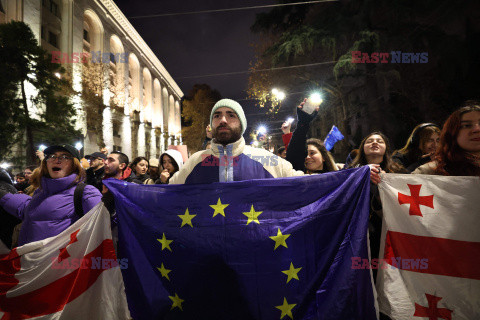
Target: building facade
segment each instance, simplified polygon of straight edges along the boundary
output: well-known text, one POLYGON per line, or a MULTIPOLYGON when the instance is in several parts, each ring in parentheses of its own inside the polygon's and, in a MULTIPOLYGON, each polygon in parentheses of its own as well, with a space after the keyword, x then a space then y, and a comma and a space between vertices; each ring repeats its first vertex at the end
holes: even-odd
POLYGON ((78 111, 77 128, 81 130, 85 155, 100 150, 100 145, 104 144, 110 151, 115 150, 122 151, 131 158, 138 156, 157 157, 171 144, 176 145, 182 143, 181 128, 180 100, 183 93, 156 56, 112 0, 1 0, 0 23, 15 20, 23 21, 30 26, 42 47, 52 54, 52 61, 60 63, 66 68, 72 80, 73 89, 80 93, 87 83, 85 69, 89 63, 96 63, 102 66, 100 73, 101 82, 100 103, 93 115, 86 106, 87 103, 81 93, 75 96, 73 102, 78 111), (101 121, 100 129, 89 124, 91 118, 101 121))

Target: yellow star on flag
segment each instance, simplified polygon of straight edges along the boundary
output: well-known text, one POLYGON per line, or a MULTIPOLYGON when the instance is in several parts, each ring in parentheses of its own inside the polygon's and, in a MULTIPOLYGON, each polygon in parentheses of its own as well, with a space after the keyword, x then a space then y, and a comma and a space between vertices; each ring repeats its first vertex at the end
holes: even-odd
POLYGON ((288 276, 287 283, 292 279, 294 279, 299 280, 298 275, 297 276, 298 272, 303 268, 294 268, 293 263, 291 262, 289 270, 282 271, 282 273, 286 274, 288 276))
POLYGON ((168 278, 166 279, 170 281, 168 274, 172 271, 170 270, 165 268, 163 263, 162 263, 160 268, 157 267, 157 268, 161 273, 162 277, 168 278))
POLYGON ((192 219, 197 215, 191 215, 190 216, 189 211, 187 207, 185 214, 183 215, 178 215, 178 217, 182 220, 181 227, 185 226, 186 225, 190 225, 193 229, 192 219))
POLYGON ((261 224, 259 223, 258 216, 264 211, 256 212, 255 211, 252 203, 251 210, 248 212, 243 212, 244 215, 248 217, 247 224, 247 225, 251 222, 256 222, 257 224, 261 224))
POLYGON ((214 217, 219 214, 220 214, 225 217, 224 209, 228 206, 230 205, 228 204, 222 204, 220 198, 219 198, 216 205, 210 205, 210 207, 214 209, 213 217, 214 217))
POLYGON ((184 300, 179 298, 176 292, 175 295, 176 296, 169 296, 173 303, 172 304, 171 310, 177 307, 182 311, 183 311, 182 306, 182 302, 184 302, 184 300))
POLYGON ((172 251, 170 247, 170 243, 174 242, 172 241, 174 240, 167 240, 165 234, 163 233, 162 239, 157 239, 162 245, 162 251, 166 248, 170 251, 172 251))
POLYGON ((275 246, 274 250, 275 250, 281 245, 287 248, 286 239, 291 235, 289 234, 283 235, 280 230, 278 227, 277 235, 268 237, 275 241, 275 246))
POLYGON ((280 318, 281 319, 283 319, 287 314, 292 320, 293 318, 293 316, 291 310, 297 305, 295 304, 288 304, 288 303, 285 297, 284 298, 283 304, 279 306, 276 306, 274 307, 282 311, 280 318))

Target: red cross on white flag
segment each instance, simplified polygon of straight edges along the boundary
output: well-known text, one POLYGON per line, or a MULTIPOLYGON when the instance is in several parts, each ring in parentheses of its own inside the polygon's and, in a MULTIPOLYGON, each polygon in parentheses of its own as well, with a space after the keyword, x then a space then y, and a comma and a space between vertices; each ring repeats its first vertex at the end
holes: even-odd
POLYGON ((393 319, 480 319, 480 307, 478 297, 480 297, 480 241, 480 179, 476 177, 454 177, 386 174, 382 178, 382 182, 379 187, 383 208, 382 242, 379 257, 387 260, 388 267, 378 271, 377 282, 379 309, 393 319))
POLYGON ((426 297, 428 302, 428 308, 415 303, 415 310, 414 317, 427 317, 430 319, 436 319, 434 320, 440 319, 451 320, 452 310, 445 308, 439 308, 438 305, 439 301, 443 298, 437 297, 426 293, 426 297))
POLYGON ((409 210, 409 214, 412 215, 422 216, 420 205, 427 206, 434 209, 433 200, 434 195, 424 196, 420 196, 420 192, 422 185, 414 185, 408 184, 411 194, 410 196, 399 192, 398 195, 398 200, 400 205, 405 204, 409 204, 410 206, 409 210))
POLYGON ((130 319, 126 301, 120 268, 115 268, 117 261, 111 237, 109 214, 101 203, 67 229, 57 236, 30 243, 14 249, 8 254, 0 255, 0 320, 37 318, 48 319, 130 319))

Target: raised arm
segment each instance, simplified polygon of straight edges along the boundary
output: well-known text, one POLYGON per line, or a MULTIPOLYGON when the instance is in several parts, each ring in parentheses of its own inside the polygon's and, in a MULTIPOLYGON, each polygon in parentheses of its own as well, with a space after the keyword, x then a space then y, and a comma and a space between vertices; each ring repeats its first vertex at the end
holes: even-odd
POLYGON ((298 118, 297 126, 294 132, 291 140, 288 146, 286 160, 290 162, 295 170, 300 170, 304 172, 305 168, 304 164, 307 153, 306 144, 308 130, 310 126, 311 121, 315 118, 318 112, 318 106, 313 114, 309 114, 303 111, 303 106, 307 99, 303 99, 305 100, 297 107, 297 120, 298 118))

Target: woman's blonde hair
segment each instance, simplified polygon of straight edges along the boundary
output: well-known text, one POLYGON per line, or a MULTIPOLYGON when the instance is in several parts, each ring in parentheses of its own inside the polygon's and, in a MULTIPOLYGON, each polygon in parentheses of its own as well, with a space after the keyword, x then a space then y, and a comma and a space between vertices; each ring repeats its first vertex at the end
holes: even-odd
MULTIPOLYGON (((44 177, 51 178, 48 171, 46 160, 46 158, 44 158, 41 163, 40 167, 34 170, 39 172, 34 176, 32 176, 32 185, 37 186, 41 189, 41 181, 42 177, 44 177)), ((73 157, 73 159, 72 172, 69 174, 76 173, 77 175, 76 179, 72 182, 72 185, 75 185, 85 180, 86 176, 85 168, 84 170, 80 163, 80 162, 77 158, 73 157)))

